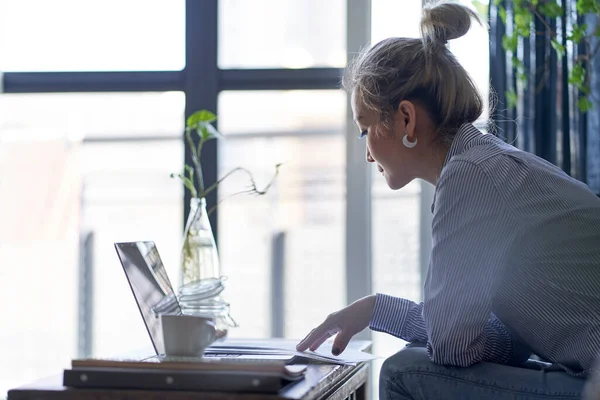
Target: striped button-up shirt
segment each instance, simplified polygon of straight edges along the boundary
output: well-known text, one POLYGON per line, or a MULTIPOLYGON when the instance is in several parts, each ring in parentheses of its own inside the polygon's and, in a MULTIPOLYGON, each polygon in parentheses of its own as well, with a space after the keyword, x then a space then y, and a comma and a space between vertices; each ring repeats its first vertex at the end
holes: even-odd
POLYGON ((484 361, 516 365, 525 361, 533 353, 575 375, 586 376, 600 352, 600 199, 584 184, 570 177, 555 166, 532 154, 521 151, 490 134, 483 134, 471 124, 465 124, 458 132, 450 148, 435 189, 432 228, 432 249, 422 303, 378 293, 370 329, 386 332, 410 342, 426 342, 430 360, 441 364, 467 366, 484 361))

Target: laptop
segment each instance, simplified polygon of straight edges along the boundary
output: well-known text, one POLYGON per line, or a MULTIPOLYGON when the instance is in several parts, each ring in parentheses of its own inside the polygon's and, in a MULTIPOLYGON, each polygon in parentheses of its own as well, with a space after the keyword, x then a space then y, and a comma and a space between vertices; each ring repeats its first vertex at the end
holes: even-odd
MULTIPOLYGON (((182 310, 165 269, 156 245, 153 241, 132 242, 114 243, 115 248, 155 351, 155 355, 149 355, 145 359, 154 357, 165 358, 165 353, 160 321, 160 314, 169 314, 182 315, 182 310)), ((229 361, 251 362, 256 361, 281 361, 292 364, 296 358, 294 354, 248 354, 226 353, 209 347, 204 356, 208 358, 225 358, 229 361)))

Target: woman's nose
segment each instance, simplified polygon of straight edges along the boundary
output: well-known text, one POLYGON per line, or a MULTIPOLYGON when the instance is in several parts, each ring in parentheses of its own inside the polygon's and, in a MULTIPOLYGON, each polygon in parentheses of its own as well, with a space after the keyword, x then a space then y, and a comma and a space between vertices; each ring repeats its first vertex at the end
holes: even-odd
POLYGON ((372 163, 376 161, 372 158, 372 157, 368 148, 367 147, 366 154, 366 158, 367 162, 372 163))

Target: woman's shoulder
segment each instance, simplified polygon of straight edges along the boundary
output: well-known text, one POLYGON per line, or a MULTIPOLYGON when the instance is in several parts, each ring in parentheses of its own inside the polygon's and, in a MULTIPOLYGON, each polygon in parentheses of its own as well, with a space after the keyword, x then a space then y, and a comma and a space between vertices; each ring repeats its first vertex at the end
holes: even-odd
POLYGON ((531 182, 531 166, 524 152, 504 143, 499 138, 482 136, 471 141, 460 154, 455 154, 445 165, 438 181, 436 191, 447 189, 452 192, 465 192, 472 196, 493 197, 495 202, 501 200, 508 201, 515 195, 521 195, 520 189, 531 182))
POLYGON ((439 182, 447 181, 450 185, 461 185, 475 192, 486 186, 493 186, 498 195, 511 203, 518 202, 523 195, 529 198, 523 201, 532 202, 537 198, 542 202, 558 198, 590 198, 592 203, 598 204, 599 200, 584 183, 570 176, 560 168, 546 160, 529 152, 518 149, 493 136, 483 135, 469 143, 461 153, 454 156, 448 161, 442 172, 439 182))

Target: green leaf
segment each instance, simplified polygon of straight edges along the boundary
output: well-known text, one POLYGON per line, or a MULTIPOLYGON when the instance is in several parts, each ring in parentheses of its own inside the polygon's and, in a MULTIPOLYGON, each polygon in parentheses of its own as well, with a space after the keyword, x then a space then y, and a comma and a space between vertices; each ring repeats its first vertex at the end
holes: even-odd
POLYGON ((585 85, 585 82, 579 89, 585 96, 589 96, 591 91, 589 87, 590 86, 585 85))
POLYGON ((506 13, 506 9, 504 7, 500 7, 499 10, 499 15, 503 23, 506 24, 507 15, 506 13))
POLYGON ((552 39, 551 42, 552 47, 553 47, 556 52, 559 59, 561 59, 565 54, 565 47, 561 44, 555 39, 552 39))
POLYGON ((519 71, 517 75, 518 79, 525 85, 527 84, 528 80, 528 75, 521 71, 519 71))
POLYGON ((507 101, 508 105, 507 103, 508 108, 515 108, 518 102, 518 97, 515 91, 511 90, 507 91, 506 90, 505 94, 507 101))
POLYGON ((574 24, 571 34, 571 35, 568 36, 568 39, 573 41, 574 43, 578 43, 583 39, 584 39, 586 35, 587 26, 588 25, 584 24, 580 26, 576 24, 574 24))
POLYGON ((202 141, 206 141, 212 139, 216 139, 222 137, 222 135, 217 130, 214 126, 208 123, 203 122, 199 124, 196 130, 196 131, 202 140, 202 141))
POLYGON ((529 37, 530 32, 531 20, 531 14, 526 9, 525 12, 520 12, 515 14, 514 20, 516 28, 518 34, 524 37, 529 37))
POLYGON ((592 109, 593 107, 593 103, 586 97, 582 97, 578 100, 577 104, 579 109, 582 113, 584 113, 592 109))
POLYGON ((201 122, 210 123, 216 120, 216 115, 208 110, 203 109, 195 112, 187 118, 186 126, 194 128, 201 122))
POLYGON ((569 84, 573 85, 580 89, 584 87, 586 71, 581 62, 577 62, 579 63, 575 64, 570 72, 568 80, 569 84))
POLYGON ((554 18, 558 17, 563 15, 563 9, 555 0, 551 0, 551 1, 546 2, 539 5, 538 7, 541 14, 547 17, 554 18))
MULTIPOLYGON (((504 0, 494 0, 493 4, 496 6, 500 6, 503 1, 504 0)), ((503 7, 502 8, 503 10, 503 7)))
POLYGON ((502 45, 505 51, 510 51, 514 53, 516 52, 518 44, 518 36, 516 35, 511 36, 505 35, 504 35, 502 39, 502 45))
POLYGON ((525 68, 524 67, 523 62, 517 57, 515 56, 513 56, 511 60, 514 68, 519 69, 525 68))
POLYGON ((599 37, 600 37, 600 23, 597 23, 597 24, 596 28, 594 32, 594 36, 599 37))
POLYGON ((597 0, 577 0, 576 5, 577 12, 580 14, 596 13, 600 11, 600 5, 597 0))
POLYGON ((530 2, 532 6, 536 7, 538 5, 539 1, 540 0, 531 0, 530 2))

